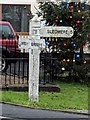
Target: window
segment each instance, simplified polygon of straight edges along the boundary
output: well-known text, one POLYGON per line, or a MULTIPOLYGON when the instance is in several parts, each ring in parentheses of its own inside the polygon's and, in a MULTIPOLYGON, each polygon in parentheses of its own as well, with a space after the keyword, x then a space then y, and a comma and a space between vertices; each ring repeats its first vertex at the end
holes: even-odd
POLYGON ((7 25, 0 24, 0 37, 2 38, 4 34, 5 39, 6 38, 10 35, 13 35, 13 33, 9 26, 7 25))
POLYGON ((7 21, 11 23, 13 27, 16 32, 28 32, 29 30, 29 22, 31 14, 30 7, 30 5, 13 5, 9 4, 11 5, 4 4, 2 7, 2 17, 3 21, 7 21))

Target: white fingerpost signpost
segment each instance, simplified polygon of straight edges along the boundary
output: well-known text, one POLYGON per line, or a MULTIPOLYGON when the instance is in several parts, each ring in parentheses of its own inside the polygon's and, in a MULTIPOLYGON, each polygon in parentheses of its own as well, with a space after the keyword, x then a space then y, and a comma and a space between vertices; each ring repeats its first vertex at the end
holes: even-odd
POLYGON ((40 48, 44 47, 44 43, 43 40, 40 39, 40 31, 41 27, 40 20, 39 21, 37 16, 35 16, 30 22, 30 28, 29 26, 30 30, 30 35, 29 33, 30 38, 28 39, 30 39, 30 43, 29 56, 29 99, 30 101, 34 101, 38 102, 39 100, 39 92, 38 94, 39 90, 39 66, 40 62, 39 64, 40 60, 40 48))
POLYGON ((29 100, 33 102, 38 102, 39 100, 39 72, 40 58, 40 54, 41 50, 45 48, 45 41, 44 39, 40 39, 40 37, 62 37, 69 38, 73 36, 74 32, 73 28, 71 27, 67 27, 63 26, 59 27, 51 26, 46 26, 42 27, 41 25, 41 21, 39 20, 37 15, 35 15, 33 19, 31 19, 30 23, 30 27, 28 28, 30 28, 29 32, 31 33, 29 33, 30 47, 28 48, 29 50, 29 100))

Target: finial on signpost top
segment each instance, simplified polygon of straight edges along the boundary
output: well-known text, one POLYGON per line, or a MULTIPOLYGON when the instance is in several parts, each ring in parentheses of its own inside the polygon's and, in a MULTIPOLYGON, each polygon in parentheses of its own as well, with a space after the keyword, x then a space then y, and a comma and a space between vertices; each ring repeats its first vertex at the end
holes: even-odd
POLYGON ((38 19, 38 15, 36 13, 33 18, 32 17, 31 21, 37 21, 38 19))

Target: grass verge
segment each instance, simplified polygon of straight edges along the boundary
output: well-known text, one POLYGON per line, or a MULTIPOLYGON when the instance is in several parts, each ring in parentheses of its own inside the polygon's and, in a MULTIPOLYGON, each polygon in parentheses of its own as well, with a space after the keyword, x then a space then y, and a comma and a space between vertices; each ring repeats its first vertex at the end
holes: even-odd
POLYGON ((37 102, 30 102, 28 99, 28 92, 23 92, 7 91, 0 91, 0 94, 2 94, 2 96, 0 96, 0 101, 8 102, 17 104, 24 105, 32 107, 48 108, 51 109, 70 109, 87 110, 88 108, 88 87, 85 85, 78 84, 74 83, 70 83, 58 82, 59 86, 60 84, 61 91, 60 93, 48 92, 42 92, 42 90, 39 94, 39 100, 38 104, 37 102))

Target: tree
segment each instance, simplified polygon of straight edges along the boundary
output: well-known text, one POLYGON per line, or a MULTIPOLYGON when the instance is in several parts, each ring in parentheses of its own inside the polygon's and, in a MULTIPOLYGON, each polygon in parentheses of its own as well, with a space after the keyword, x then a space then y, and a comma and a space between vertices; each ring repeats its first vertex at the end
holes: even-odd
MULTIPOLYGON (((64 45, 67 44, 70 46, 73 44, 73 49, 78 48, 80 48, 81 60, 83 57, 83 47, 86 43, 86 42, 90 40, 90 35, 89 31, 90 25, 90 6, 85 4, 86 3, 79 3, 81 2, 77 3, 73 2, 69 3, 63 2, 59 4, 56 4, 52 2, 41 2, 39 5, 39 7, 41 10, 43 17, 44 18, 46 19, 46 25, 52 26, 50 25, 57 26, 70 26, 74 28, 74 36, 68 40, 67 39, 67 43, 63 43, 64 45)), ((70 48, 72 51, 72 47, 69 47, 69 50, 70 48)), ((68 49, 68 48, 68 47, 64 47, 67 48, 64 50, 68 49)), ((62 47, 61 50, 63 47, 62 45, 62 47)), ((63 42, 65 42, 64 40, 63 42)), ((62 43, 62 40, 61 41, 62 43)))

